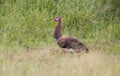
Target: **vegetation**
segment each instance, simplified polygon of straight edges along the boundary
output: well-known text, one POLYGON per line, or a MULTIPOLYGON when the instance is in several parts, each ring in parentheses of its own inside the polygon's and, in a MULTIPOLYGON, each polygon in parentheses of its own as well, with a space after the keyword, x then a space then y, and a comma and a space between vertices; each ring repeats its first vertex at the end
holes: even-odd
POLYGON ((40 76, 40 75, 44 76, 48 75, 53 76, 57 76, 61 75, 66 76, 74 76, 78 75, 87 76, 102 76, 100 75, 107 76, 116 76, 120 75, 119 71, 120 69, 120 58, 119 60, 120 54, 120 0, 84 0, 0 0, 0 69, 0 75, 3 76, 14 76, 12 75, 21 76, 40 76), (57 51, 61 50, 56 47, 53 37, 53 34, 56 23, 49 22, 56 16, 62 16, 64 20, 64 24, 62 32, 63 34, 70 35, 75 37, 86 44, 90 50, 90 53, 81 55, 78 58, 76 55, 66 54, 65 55, 57 51))

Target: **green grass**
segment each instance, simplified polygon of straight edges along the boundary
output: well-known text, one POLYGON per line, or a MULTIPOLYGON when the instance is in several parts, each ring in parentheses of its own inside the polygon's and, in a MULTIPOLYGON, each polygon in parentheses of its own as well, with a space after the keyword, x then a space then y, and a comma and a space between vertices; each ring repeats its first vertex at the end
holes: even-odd
MULTIPOLYGON (((100 39, 104 37, 108 39, 105 40, 111 39, 109 40, 120 40, 120 35, 119 31, 120 27, 119 17, 120 12, 119 9, 120 9, 119 5, 113 6, 112 1, 110 0, 105 1, 105 0, 98 1, 94 0, 91 1, 87 0, 78 0, 66 1, 62 0, 58 1, 42 0, 38 1, 38 0, 33 1, 31 0, 6 0, 2 0, 0 6, 0 33, 1 37, 0 42, 2 43, 9 44, 7 45, 13 44, 23 46, 27 46, 31 47, 40 46, 39 44, 43 45, 43 43, 53 43, 52 35, 53 35, 55 24, 49 22, 53 19, 51 18, 53 18, 57 16, 62 16, 64 19, 64 24, 63 33, 66 34, 72 35, 77 37, 81 40, 92 39, 98 39, 97 37, 99 36, 101 38, 100 39), (103 35, 101 36, 98 35, 101 34, 103 35), (107 36, 107 37, 104 36, 108 35, 107 36)), ((114 0, 114 4, 117 3, 119 3, 120 1, 115 2, 114 0)))
POLYGON ((3 76, 14 76, 12 75, 19 76, 80 76, 78 75, 85 76, 119 76, 120 74, 119 72, 120 68, 120 27, 120 1, 118 0, 82 0, 27 0, 0 0, 0 69, 0 75, 3 76), (58 48, 54 41, 53 36, 54 29, 57 24, 55 23, 50 22, 55 16, 62 16, 64 21, 63 25, 62 33, 66 35, 74 36, 82 42, 86 44, 90 50, 90 53, 86 54, 80 54, 80 56, 73 55, 68 53, 66 54, 61 53, 58 48))

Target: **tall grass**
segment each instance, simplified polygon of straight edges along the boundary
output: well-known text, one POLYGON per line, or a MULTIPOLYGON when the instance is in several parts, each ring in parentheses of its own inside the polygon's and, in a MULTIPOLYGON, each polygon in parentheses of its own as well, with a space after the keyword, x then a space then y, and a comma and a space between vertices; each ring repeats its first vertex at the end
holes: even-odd
POLYGON ((99 0, 101 1, 93 0, 92 1, 86 0, 72 0, 70 1, 58 0, 14 0, 1 0, 0 3, 0 35, 1 37, 0 42, 3 43, 10 45, 11 44, 15 45, 28 46, 32 47, 37 46, 45 44, 48 44, 53 42, 52 35, 54 31, 55 25, 52 23, 50 23, 51 19, 55 17, 56 16, 62 16, 64 19, 64 24, 63 33, 76 36, 82 40, 82 41, 88 39, 100 39, 104 37, 108 39, 105 40, 111 39, 109 40, 120 40, 120 25, 119 19, 120 17, 120 13, 119 9, 120 9, 119 5, 117 5, 115 6, 116 3, 120 2, 119 0, 111 1, 113 0, 99 0))

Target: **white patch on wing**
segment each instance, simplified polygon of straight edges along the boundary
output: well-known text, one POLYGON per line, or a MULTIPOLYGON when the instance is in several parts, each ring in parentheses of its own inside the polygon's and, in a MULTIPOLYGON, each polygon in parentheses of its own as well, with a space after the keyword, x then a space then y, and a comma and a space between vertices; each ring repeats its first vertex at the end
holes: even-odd
POLYGON ((68 49, 68 52, 76 52, 72 49, 68 49))

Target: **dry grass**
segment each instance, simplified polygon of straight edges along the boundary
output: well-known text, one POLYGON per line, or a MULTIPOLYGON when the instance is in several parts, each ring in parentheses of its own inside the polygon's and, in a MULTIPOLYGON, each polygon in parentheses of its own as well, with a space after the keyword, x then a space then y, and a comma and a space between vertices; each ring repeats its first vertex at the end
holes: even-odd
POLYGON ((97 51, 94 49, 92 49, 89 53, 85 54, 79 54, 63 53, 57 50, 61 50, 57 47, 48 47, 50 48, 36 49, 28 49, 21 52, 16 52, 10 53, 6 55, 1 56, 2 61, 1 76, 119 76, 120 74, 120 55, 106 54, 102 52, 98 51, 97 51))

